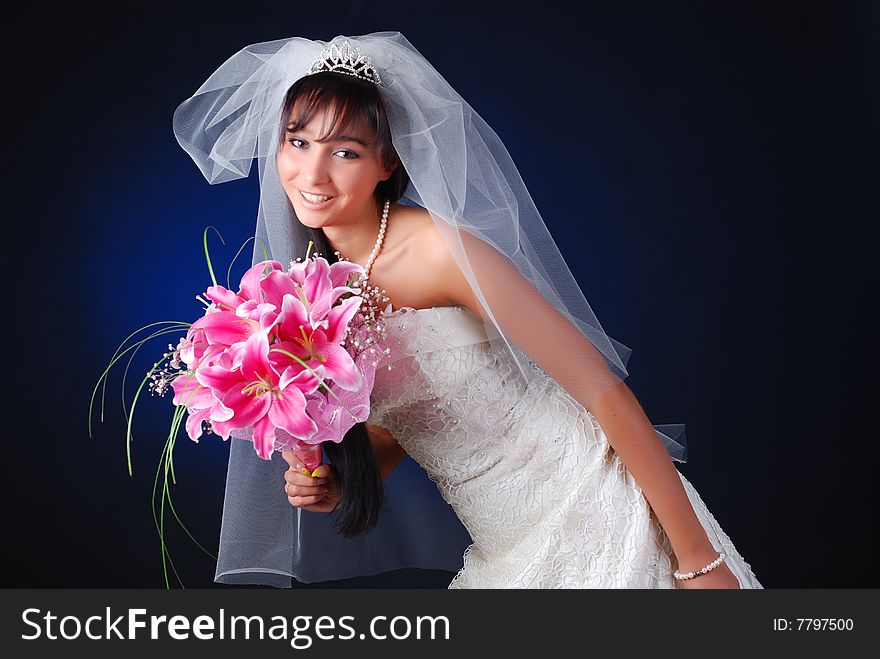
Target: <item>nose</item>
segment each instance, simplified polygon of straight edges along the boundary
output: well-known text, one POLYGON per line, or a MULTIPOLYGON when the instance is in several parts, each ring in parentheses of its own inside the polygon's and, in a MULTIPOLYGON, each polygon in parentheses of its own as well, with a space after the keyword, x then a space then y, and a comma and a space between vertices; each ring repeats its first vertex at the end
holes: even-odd
POLYGON ((305 181, 310 184, 318 185, 327 182, 329 178, 329 168, 325 157, 318 153, 314 153, 305 158, 302 164, 301 172, 305 181))

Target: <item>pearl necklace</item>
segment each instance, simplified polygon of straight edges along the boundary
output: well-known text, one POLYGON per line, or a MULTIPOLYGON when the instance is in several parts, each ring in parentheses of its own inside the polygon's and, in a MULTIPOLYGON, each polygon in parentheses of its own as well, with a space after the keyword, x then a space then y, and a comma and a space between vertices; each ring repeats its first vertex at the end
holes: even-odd
MULTIPOLYGON (((376 242, 371 252, 366 265, 364 273, 359 277, 358 281, 361 285, 368 280, 371 268, 381 249, 383 243, 386 230, 390 206, 390 200, 386 200, 384 203, 379 231, 376 242)), ((334 252, 338 257, 343 258, 339 251, 334 252)))

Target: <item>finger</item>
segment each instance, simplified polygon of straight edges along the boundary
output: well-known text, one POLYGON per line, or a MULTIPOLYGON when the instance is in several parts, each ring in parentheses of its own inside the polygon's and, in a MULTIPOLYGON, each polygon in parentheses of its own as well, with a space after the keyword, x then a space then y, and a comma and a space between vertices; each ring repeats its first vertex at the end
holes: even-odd
POLYGON ((329 486, 313 484, 302 486, 304 485, 297 485, 288 483, 284 485, 284 490, 289 496, 296 495, 314 495, 320 493, 325 493, 329 491, 329 486))
POLYGON ((290 467, 288 471, 300 474, 306 477, 310 477, 311 473, 297 458, 290 467))
POLYGON ((320 464, 315 470, 310 473, 311 477, 315 478, 319 478, 323 479, 329 476, 331 469, 328 464, 320 464))
POLYGON ((314 494, 317 492, 330 492, 330 486, 326 484, 316 483, 310 483, 307 485, 297 485, 293 483, 286 483, 283 490, 289 494, 294 494, 298 493, 303 494, 314 494))
POLYGON ((282 452, 282 456, 292 469, 296 470, 304 475, 308 476, 312 473, 302 464, 300 460, 292 450, 287 450, 282 452))
POLYGON ((295 467, 299 461, 292 450, 286 450, 281 453, 282 457, 291 467, 295 467))
POLYGON ((311 475, 311 472, 300 462, 298 457, 291 466, 291 467, 299 473, 307 477, 311 475))
POLYGON ((316 479, 296 472, 291 469, 285 472, 284 477, 285 482, 296 485, 309 487, 310 486, 320 485, 324 483, 326 479, 316 479))
POLYGON ((308 477, 310 482, 316 485, 321 486, 325 485, 328 483, 328 479, 324 478, 312 477, 308 477))
POLYGON ((324 496, 320 495, 318 496, 289 496, 288 500, 290 504, 296 507, 301 507, 316 504, 323 500, 324 496))

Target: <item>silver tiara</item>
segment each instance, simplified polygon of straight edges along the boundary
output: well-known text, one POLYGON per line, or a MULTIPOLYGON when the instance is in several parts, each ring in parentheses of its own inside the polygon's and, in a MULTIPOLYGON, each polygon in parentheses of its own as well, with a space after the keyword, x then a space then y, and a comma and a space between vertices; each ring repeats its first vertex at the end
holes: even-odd
POLYGON ((313 61, 307 75, 322 72, 335 72, 354 76, 381 85, 378 73, 369 56, 363 55, 357 46, 352 47, 348 40, 345 40, 341 47, 334 43, 322 50, 320 56, 313 61))

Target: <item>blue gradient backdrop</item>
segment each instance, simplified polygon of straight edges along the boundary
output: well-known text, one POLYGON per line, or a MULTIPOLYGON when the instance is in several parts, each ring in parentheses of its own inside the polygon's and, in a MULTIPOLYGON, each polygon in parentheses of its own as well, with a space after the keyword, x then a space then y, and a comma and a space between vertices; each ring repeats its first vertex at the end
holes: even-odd
MULTIPOLYGON (((87 409, 93 385, 117 344, 132 330, 159 319, 195 320, 201 308, 193 297, 210 283, 200 246, 203 227, 213 224, 227 241, 211 240, 218 277, 254 227, 257 198, 256 167, 249 180, 210 187, 171 134, 171 113, 220 63, 246 44, 297 35, 327 40, 336 35, 399 29, 469 101, 505 141, 554 237, 607 332, 633 349, 628 382, 654 423, 687 423, 689 462, 681 467, 767 587, 879 586, 876 571, 838 572, 865 540, 876 496, 869 480, 876 455, 874 411, 876 248, 864 238, 877 219, 878 11, 874 3, 685 5, 586 3, 584 10, 544 2, 516 11, 509 4, 336 2, 332 11, 313 3, 247 3, 247 14, 152 4, 140 14, 46 13, 12 29, 31 40, 19 45, 8 98, 26 129, 6 133, 16 156, 7 184, 8 306, 25 311, 6 327, 14 371, 6 416, 10 453, 3 481, 13 566, 1 576, 6 587, 158 587, 163 585, 159 544, 151 516, 151 490, 171 401, 142 396, 135 419, 134 478, 127 477, 119 368, 111 376, 105 416, 88 438, 87 409)), ((228 446, 211 436, 194 445, 182 433, 176 451, 175 507, 200 542, 217 549, 228 446)), ((169 519, 169 543, 185 586, 212 587, 214 565, 169 519)), ((405 571, 333 585, 446 586, 449 573, 405 571)), ((126 393, 129 401, 140 378, 169 341, 159 339, 136 355, 126 393)), ((248 260, 249 249, 232 274, 236 282, 248 260)))

